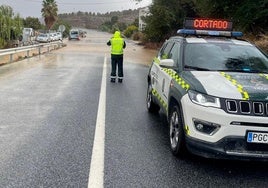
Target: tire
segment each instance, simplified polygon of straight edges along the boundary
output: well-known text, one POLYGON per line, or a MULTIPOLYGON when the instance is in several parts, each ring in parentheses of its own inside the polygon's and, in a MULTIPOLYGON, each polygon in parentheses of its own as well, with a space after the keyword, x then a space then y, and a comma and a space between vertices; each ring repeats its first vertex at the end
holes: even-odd
POLYGON ((158 113, 160 109, 160 108, 157 104, 153 102, 152 87, 152 86, 149 82, 147 92, 147 110, 152 113, 158 113))
POLYGON ((171 110, 171 112, 169 116, 169 133, 170 145, 172 153, 177 157, 184 157, 186 153, 185 138, 181 114, 178 106, 176 105, 174 105, 171 110))

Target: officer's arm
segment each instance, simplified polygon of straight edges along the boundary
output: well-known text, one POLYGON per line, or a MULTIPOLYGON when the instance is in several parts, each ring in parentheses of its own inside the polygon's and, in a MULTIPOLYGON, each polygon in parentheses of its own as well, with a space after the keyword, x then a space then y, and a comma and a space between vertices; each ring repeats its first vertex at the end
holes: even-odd
POLYGON ((123 48, 127 47, 126 46, 126 44, 124 40, 123 48))

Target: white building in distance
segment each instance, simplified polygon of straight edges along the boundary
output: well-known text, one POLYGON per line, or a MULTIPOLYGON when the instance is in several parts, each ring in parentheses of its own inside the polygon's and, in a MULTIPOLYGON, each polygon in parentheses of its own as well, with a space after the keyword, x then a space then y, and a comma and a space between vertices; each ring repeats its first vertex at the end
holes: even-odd
POLYGON ((143 8, 142 7, 139 11, 139 31, 143 31, 145 29, 146 25, 146 24, 143 19, 145 17, 149 15, 149 8, 147 7, 143 8))

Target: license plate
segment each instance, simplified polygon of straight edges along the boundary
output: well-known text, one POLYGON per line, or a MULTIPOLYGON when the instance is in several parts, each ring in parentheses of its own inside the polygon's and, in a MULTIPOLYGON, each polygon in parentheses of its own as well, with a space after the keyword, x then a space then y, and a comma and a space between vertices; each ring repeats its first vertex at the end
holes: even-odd
POLYGON ((247 138, 247 142, 250 143, 261 143, 268 144, 268 133, 256 132, 248 132, 247 138))

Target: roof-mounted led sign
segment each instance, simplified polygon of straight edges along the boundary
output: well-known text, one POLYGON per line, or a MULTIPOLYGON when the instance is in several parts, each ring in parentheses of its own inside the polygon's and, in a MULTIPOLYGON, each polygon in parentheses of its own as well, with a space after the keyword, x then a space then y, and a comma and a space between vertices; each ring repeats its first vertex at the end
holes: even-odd
POLYGON ((200 18, 187 18, 186 20, 185 18, 184 27, 186 29, 191 29, 206 30, 210 30, 227 31, 232 31, 232 22, 227 20, 212 19, 200 18))

